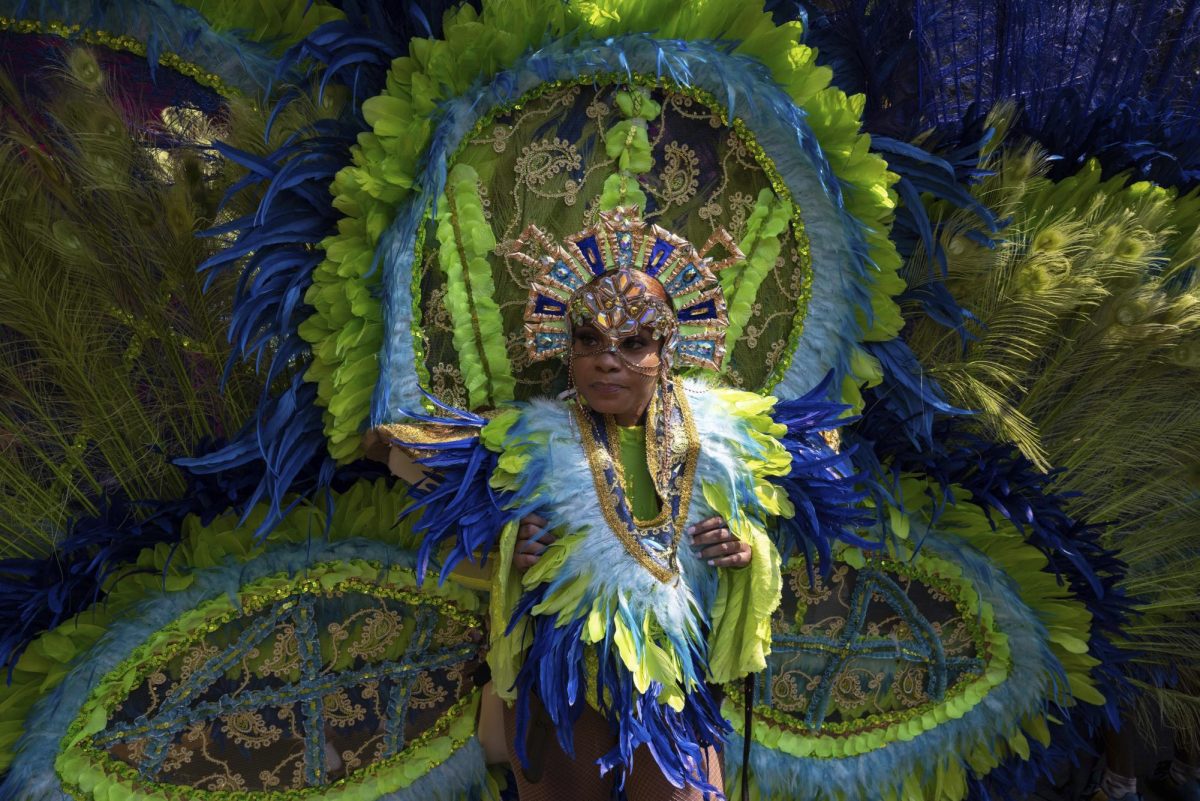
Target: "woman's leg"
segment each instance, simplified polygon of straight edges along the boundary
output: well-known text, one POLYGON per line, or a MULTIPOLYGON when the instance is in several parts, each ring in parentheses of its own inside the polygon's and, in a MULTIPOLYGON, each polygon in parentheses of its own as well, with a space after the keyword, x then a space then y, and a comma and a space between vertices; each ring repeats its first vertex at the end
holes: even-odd
MULTIPOLYGON (((648 749, 644 746, 636 751, 634 757, 634 769, 626 783, 626 791, 629 801, 702 801, 705 797, 700 791, 692 787, 678 788, 671 785, 663 776, 648 749)), ((724 774, 721 756, 714 746, 710 746, 704 752, 705 756, 703 768, 710 783, 723 793, 724 789, 724 774)))
POLYGON ((477 729, 477 737, 484 751, 488 765, 506 763, 508 756, 506 744, 510 738, 506 736, 504 724, 504 702, 495 694, 493 682, 489 681, 482 687, 477 729))
POLYGON ((573 730, 575 757, 571 758, 563 752, 539 699, 535 696, 531 701, 530 741, 542 742, 540 755, 529 753, 531 762, 540 765, 540 779, 533 783, 527 779, 515 751, 516 725, 515 707, 504 705, 504 722, 509 758, 518 787, 520 801, 610 801, 612 797, 612 780, 610 776, 601 777, 597 761, 616 745, 616 737, 610 732, 607 720, 587 706, 573 730))

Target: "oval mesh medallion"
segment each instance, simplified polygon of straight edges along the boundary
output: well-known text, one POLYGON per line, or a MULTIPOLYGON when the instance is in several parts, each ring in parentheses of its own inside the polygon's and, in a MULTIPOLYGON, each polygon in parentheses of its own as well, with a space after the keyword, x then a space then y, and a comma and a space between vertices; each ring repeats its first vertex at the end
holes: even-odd
MULTIPOLYGON (((955 564, 924 551, 902 559, 873 556, 835 563, 828 576, 809 575, 802 559, 794 562, 783 571, 788 589, 772 620, 772 652, 756 684, 755 713, 766 725, 797 739, 799 749, 814 756, 847 756, 871 752, 897 740, 909 740, 971 710, 1009 675, 1012 664, 1008 636, 997 627, 991 604, 955 564)), ((741 708, 745 697, 740 687, 727 688, 735 708, 741 708)))
POLYGON ((481 660, 482 622, 473 605, 429 587, 417 589, 411 571, 381 571, 363 563, 318 565, 301 578, 273 577, 242 588, 236 603, 226 597, 214 599, 167 625, 103 680, 73 728, 76 754, 85 756, 90 767, 124 785, 158 794, 188 788, 189 797, 227 797, 227 792, 317 794, 331 785, 346 786, 402 764, 415 750, 446 734, 475 700, 474 672, 481 660))

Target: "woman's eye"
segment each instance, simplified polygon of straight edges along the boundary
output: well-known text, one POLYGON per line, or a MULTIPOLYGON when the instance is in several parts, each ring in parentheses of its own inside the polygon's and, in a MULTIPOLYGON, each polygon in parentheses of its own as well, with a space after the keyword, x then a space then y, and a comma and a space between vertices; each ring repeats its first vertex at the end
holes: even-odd
POLYGON ((624 350, 633 352, 643 350, 647 345, 646 341, 639 338, 635 338, 622 341, 622 347, 624 350))
POLYGON ((578 334, 575 338, 576 342, 587 347, 595 347, 598 341, 594 335, 588 334, 578 334))

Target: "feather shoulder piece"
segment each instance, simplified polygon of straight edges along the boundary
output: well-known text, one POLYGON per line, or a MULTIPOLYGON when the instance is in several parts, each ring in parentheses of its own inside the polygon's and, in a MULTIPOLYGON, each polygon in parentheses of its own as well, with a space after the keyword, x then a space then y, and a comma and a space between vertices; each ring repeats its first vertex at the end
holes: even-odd
POLYGON ((515 479, 529 460, 518 445, 505 448, 505 441, 522 416, 519 409, 507 409, 492 419, 438 404, 444 416, 411 414, 412 422, 382 426, 379 431, 390 439, 392 444, 414 457, 426 476, 409 492, 414 501, 401 516, 414 517, 413 530, 423 536, 418 552, 417 573, 423 577, 440 555, 440 583, 463 561, 483 562, 496 545, 505 526, 536 509, 529 493, 521 491, 515 479))
POLYGON ((857 419, 846 417, 848 406, 828 401, 829 377, 804 396, 775 403, 770 412, 775 436, 789 457, 784 470, 768 476, 788 514, 780 514, 773 532, 785 561, 791 553, 804 554, 811 573, 812 565, 819 564, 822 572, 828 572, 833 544, 839 541, 865 548, 873 547, 872 543, 861 538, 854 532, 870 526, 871 520, 864 507, 864 477, 857 472, 852 463, 853 448, 841 449, 837 429, 857 419))

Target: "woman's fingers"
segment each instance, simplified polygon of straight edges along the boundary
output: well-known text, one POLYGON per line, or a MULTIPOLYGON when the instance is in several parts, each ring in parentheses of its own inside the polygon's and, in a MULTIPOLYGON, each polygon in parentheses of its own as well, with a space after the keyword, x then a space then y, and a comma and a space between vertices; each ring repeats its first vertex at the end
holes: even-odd
POLYGON ((752 549, 748 543, 738 540, 729 530, 725 521, 719 517, 713 517, 696 524, 689 529, 692 539, 692 543, 698 557, 714 567, 743 567, 751 563, 752 549))
POLYGON ((745 567, 749 565, 751 561, 751 552, 747 545, 747 549, 738 553, 709 560, 709 564, 716 567, 737 568, 745 567))
POLYGON ((719 543, 704 549, 700 552, 700 558, 707 561, 709 565, 720 567, 743 567, 751 562, 752 550, 748 543, 736 541, 719 543))
POLYGON ((514 549, 514 567, 521 571, 527 570, 534 565, 541 554, 548 545, 556 541, 556 536, 544 528, 548 521, 536 514, 531 514, 522 518, 519 526, 517 539, 514 549))
POLYGON ((744 549, 748 549, 747 545, 740 541, 731 539, 709 545, 700 549, 698 555, 705 560, 709 560, 734 554, 739 553, 744 549))
POLYGON ((539 539, 545 542, 549 542, 555 540, 554 536, 545 530, 548 521, 537 515, 531 514, 521 519, 518 532, 518 539, 522 540, 533 539, 539 539))
POLYGON ((694 524, 688 529, 688 533, 694 537, 699 536, 712 534, 720 531, 724 531, 728 534, 726 521, 720 516, 715 516, 694 524))
POLYGON ((693 546, 701 548, 726 542, 736 542, 737 538, 730 532, 725 523, 718 518, 719 526, 701 529, 699 523, 692 536, 693 546))
POLYGON ((513 562, 514 567, 519 571, 523 572, 529 569, 535 565, 538 559, 538 555, 524 553, 515 555, 513 562))
POLYGON ((718 517, 697 523, 689 529, 694 546, 703 546, 736 539, 728 529, 724 520, 718 517))
POLYGON ((528 527, 522 526, 519 530, 517 540, 518 543, 539 543, 542 545, 547 545, 556 541, 557 537, 552 533, 532 526, 528 527))

